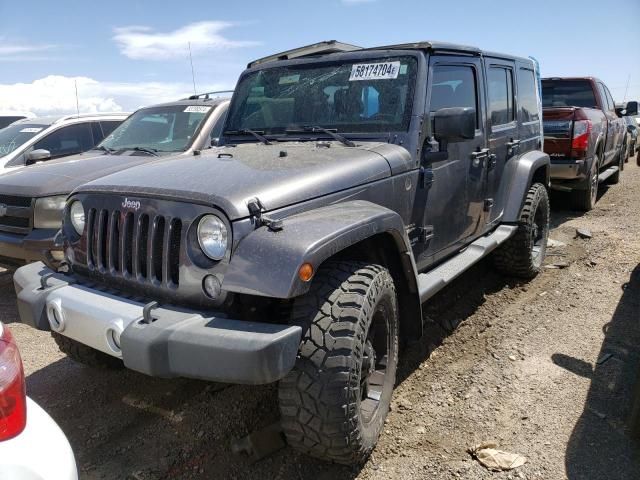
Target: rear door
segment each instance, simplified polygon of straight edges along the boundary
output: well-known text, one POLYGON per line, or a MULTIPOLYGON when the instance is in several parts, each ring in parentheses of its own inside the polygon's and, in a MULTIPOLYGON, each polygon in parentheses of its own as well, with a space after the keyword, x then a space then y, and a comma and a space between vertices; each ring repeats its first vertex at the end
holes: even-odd
POLYGON ((601 107, 607 121, 607 127, 604 158, 603 164, 605 165, 611 163, 614 159, 616 151, 619 133, 618 134, 617 123, 618 118, 615 112, 615 106, 613 105, 613 101, 608 99, 606 88, 603 83, 597 81, 597 86, 601 101, 601 107))
POLYGON ((614 155, 621 149, 626 133, 626 126, 624 120, 620 117, 619 117, 615 111, 615 102, 607 86, 603 84, 604 91, 607 98, 607 103, 609 107, 608 116, 610 125, 609 128, 612 139, 614 152, 610 161, 613 162, 618 158, 614 155))
POLYGON ((502 212, 502 208, 496 208, 496 199, 503 171, 507 162, 519 151, 520 135, 515 108, 515 61, 509 60, 488 57, 484 59, 485 65, 487 92, 487 122, 488 140, 490 155, 486 161, 487 181, 487 194, 484 201, 485 221, 489 223, 498 220, 502 212))
POLYGON ((483 213, 483 201, 486 190, 486 177, 484 164, 487 154, 482 106, 484 102, 481 63, 479 58, 448 56, 443 55, 430 57, 427 104, 430 115, 441 108, 454 107, 470 107, 476 110, 476 130, 474 139, 449 142, 446 146, 449 158, 424 162, 425 173, 434 179, 428 194, 424 223, 426 230, 433 232, 433 237, 428 246, 426 254, 435 260, 461 247, 469 237, 475 235, 481 224, 483 213))

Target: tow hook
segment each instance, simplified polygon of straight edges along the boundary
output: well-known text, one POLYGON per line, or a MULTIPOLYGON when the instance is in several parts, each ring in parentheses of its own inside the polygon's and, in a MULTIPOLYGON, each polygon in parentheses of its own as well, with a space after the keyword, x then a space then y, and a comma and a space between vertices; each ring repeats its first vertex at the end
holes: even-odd
POLYGON ((157 301, 153 301, 148 303, 143 307, 143 311, 142 320, 138 323, 151 324, 154 320, 155 322, 155 318, 151 315, 152 310, 156 309, 160 306, 159 305, 157 301))

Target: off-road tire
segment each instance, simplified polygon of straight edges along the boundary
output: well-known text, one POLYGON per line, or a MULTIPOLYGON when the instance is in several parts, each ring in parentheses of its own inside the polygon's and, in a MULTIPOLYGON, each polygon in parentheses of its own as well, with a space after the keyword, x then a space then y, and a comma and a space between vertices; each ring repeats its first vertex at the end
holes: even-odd
POLYGON ((66 354, 70 359, 93 368, 110 369, 120 369, 124 368, 123 362, 118 358, 109 355, 87 346, 67 337, 55 332, 50 333, 58 346, 60 351, 66 354))
POLYGON ((592 168, 586 183, 586 189, 580 190, 573 190, 571 193, 573 207, 581 211, 586 212, 592 210, 595 206, 597 200, 598 188, 598 178, 600 165, 599 162, 599 157, 595 155, 592 168))
POLYGON ((550 215, 548 194, 546 188, 541 183, 535 183, 530 188, 525 199, 520 215, 516 233, 494 252, 493 258, 496 269, 507 275, 529 279, 535 277, 541 270, 545 255, 549 229, 549 219, 550 215))
MULTIPOLYGON (((399 323, 396 291, 393 280, 388 270, 382 266, 350 261, 331 262, 319 268, 308 293, 296 300, 293 305, 291 323, 300 325, 304 331, 295 367, 279 382, 279 402, 283 430, 289 444, 298 451, 328 461, 351 465, 363 463, 374 447, 381 432, 389 409, 397 369, 399 323), (361 378, 368 378, 360 372, 366 357, 377 359, 377 355, 365 355, 370 346, 369 335, 379 327, 381 317, 386 325, 386 373, 379 383, 380 399, 369 420, 364 420, 369 414, 364 406, 361 378)), ((374 371, 379 363, 373 361, 374 371)), ((366 403, 370 406, 372 401, 367 398, 366 403)))

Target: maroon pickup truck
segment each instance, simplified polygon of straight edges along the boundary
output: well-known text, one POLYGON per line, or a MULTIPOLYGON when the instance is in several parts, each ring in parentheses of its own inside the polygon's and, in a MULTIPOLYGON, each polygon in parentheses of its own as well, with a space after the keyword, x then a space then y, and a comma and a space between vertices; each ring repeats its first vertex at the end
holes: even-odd
POLYGON ((614 101, 607 87, 599 79, 591 77, 542 79, 542 87, 544 150, 551 157, 551 187, 558 190, 571 191, 575 208, 586 211, 591 210, 596 202, 599 182, 617 183, 624 164, 623 143, 626 131, 625 123, 616 113, 614 101))

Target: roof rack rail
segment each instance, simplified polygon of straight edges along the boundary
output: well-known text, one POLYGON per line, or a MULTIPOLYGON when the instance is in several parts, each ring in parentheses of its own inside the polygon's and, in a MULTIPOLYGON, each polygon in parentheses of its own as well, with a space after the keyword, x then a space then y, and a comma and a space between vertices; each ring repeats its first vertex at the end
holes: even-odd
POLYGON ((202 99, 207 100, 213 97, 221 96, 219 95, 221 94, 228 93, 232 93, 235 91, 233 90, 220 90, 222 91, 203 92, 205 93, 195 94, 190 96, 185 99, 191 100, 195 100, 202 99))
POLYGON ((342 52, 348 52, 362 49, 362 47, 337 41, 338 40, 328 40, 292 49, 255 60, 248 64, 248 68, 272 61, 298 58, 307 56, 324 54, 342 52))

